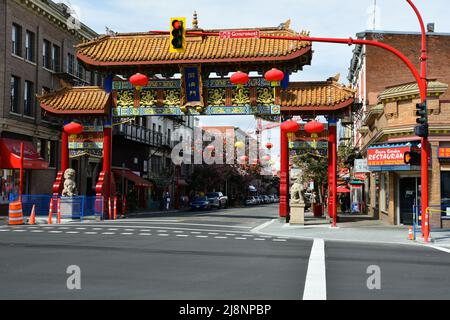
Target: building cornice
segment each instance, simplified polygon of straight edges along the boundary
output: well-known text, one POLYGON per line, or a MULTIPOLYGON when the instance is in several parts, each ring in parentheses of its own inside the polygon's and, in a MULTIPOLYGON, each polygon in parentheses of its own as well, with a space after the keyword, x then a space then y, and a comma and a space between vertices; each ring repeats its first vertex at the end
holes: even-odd
POLYGON ((16 3, 34 11, 38 14, 48 19, 49 21, 65 31, 70 33, 80 40, 85 41, 91 40, 99 35, 93 30, 86 25, 80 22, 80 28, 76 30, 68 27, 68 20, 70 16, 65 16, 53 6, 58 6, 50 0, 46 1, 36 0, 14 0, 16 3))

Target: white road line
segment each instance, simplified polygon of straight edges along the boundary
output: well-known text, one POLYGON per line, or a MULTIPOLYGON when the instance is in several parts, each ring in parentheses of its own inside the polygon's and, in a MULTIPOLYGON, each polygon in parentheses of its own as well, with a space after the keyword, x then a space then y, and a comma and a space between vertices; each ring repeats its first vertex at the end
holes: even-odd
POLYGON ((184 237, 185 238, 190 236, 188 235, 184 235, 178 234, 180 235, 176 235, 176 237, 184 237))
POLYGON ((208 236, 198 235, 200 236, 195 236, 198 238, 210 238, 208 236))
POLYGON ((219 233, 208 233, 208 235, 219 235, 219 233))
POLYGON ((233 234, 227 233, 226 236, 236 236, 236 234, 233 234))
POLYGON ((169 231, 165 230, 157 230, 158 233, 166 233, 169 231))
POLYGON ((0 229, 0 232, 8 232, 12 230, 6 229, 0 229))
POLYGON ((133 235, 133 233, 121 233, 121 235, 133 235))
POLYGON ((74 228, 77 230, 86 230, 86 228, 74 228))
POLYGON ((109 228, 108 231, 117 231, 120 229, 113 228, 109 228))
POLYGON ((89 235, 95 235, 99 233, 97 232, 84 232, 84 234, 89 235))
POLYGON ((62 233, 64 231, 49 231, 49 233, 58 234, 62 233))
POLYGON ((114 235, 117 233, 111 232, 106 232, 102 233, 102 235, 114 235))
POLYGON ((252 229, 251 231, 252 233, 256 233, 272 224, 276 221, 278 220, 275 219, 270 221, 269 221, 257 227, 252 229))
POLYGON ((148 233, 141 233, 138 235, 143 236, 152 236, 152 234, 148 233))
POLYGON ((35 233, 42 233, 45 231, 41 230, 33 230, 30 232, 35 233))
POLYGON ((201 234, 201 232, 191 232, 191 234, 201 234))
POLYGON ((168 234, 159 233, 158 236, 164 237, 168 237, 170 235, 168 234))
POLYGON ((287 242, 287 240, 285 239, 274 239, 271 241, 276 242, 287 242))
POLYGON ((256 238, 253 240, 258 241, 266 241, 266 239, 260 238, 256 238))
POLYGON ((230 228, 245 229, 252 229, 252 227, 237 226, 231 225, 225 225, 209 224, 189 223, 185 223, 178 221, 152 221, 132 220, 130 218, 130 221, 126 221, 122 220, 120 222, 126 225, 127 224, 139 222, 145 222, 149 224, 161 224, 163 223, 169 225, 178 225, 195 226, 214 227, 230 228))
POLYGON ((325 243, 323 239, 315 239, 313 244, 309 261, 303 297, 303 300, 327 300, 326 276, 325 255, 325 243))
POLYGON ((13 232, 26 232, 26 230, 20 229, 16 230, 13 230, 13 232))
POLYGON ((247 240, 247 238, 237 237, 233 239, 237 240, 247 240))
POLYGON ((222 236, 216 236, 215 239, 228 239, 228 237, 222 236))
POLYGON ((181 234, 185 232, 183 231, 172 231, 177 234, 181 234))
POLYGON ((450 248, 446 248, 434 245, 427 245, 430 247, 443 252, 450 253, 450 248))
POLYGON ((73 231, 70 231, 66 232, 66 234, 79 234, 80 232, 73 231))

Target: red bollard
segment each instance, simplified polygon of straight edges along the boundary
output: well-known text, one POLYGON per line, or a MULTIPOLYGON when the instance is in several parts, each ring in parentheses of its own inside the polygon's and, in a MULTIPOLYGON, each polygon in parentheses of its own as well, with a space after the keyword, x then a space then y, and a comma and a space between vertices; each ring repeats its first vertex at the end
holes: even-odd
POLYGON ((50 199, 49 213, 48 220, 48 224, 52 224, 52 220, 53 210, 52 205, 53 207, 53 199, 50 199))
POLYGON ((60 224, 61 224, 61 200, 62 199, 58 198, 57 203, 57 223, 60 224))
POLYGON ((118 201, 117 197, 114 197, 114 220, 117 220, 117 201, 118 201))
POLYGON ((109 220, 112 220, 112 210, 111 205, 112 207, 111 198, 108 198, 108 212, 109 220))

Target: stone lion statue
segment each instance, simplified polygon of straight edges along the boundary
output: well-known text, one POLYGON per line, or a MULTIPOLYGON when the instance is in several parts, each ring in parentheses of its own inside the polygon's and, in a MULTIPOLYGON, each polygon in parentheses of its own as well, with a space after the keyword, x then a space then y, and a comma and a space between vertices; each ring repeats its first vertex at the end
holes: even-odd
POLYGON ((304 192, 303 179, 302 172, 299 172, 293 177, 294 183, 290 189, 291 201, 292 204, 301 204, 305 203, 304 196, 304 192))
POLYGON ((75 177, 76 173, 74 169, 67 169, 64 173, 64 180, 65 178, 64 184, 64 188, 62 194, 63 197, 73 197, 78 195, 78 191, 76 186, 75 177))

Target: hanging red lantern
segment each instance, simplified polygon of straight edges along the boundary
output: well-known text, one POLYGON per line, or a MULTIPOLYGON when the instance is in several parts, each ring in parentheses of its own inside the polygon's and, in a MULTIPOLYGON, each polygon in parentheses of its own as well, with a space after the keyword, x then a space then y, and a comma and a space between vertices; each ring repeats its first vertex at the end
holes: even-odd
POLYGON ((270 142, 269 141, 266 145, 266 148, 270 150, 273 148, 273 144, 270 142))
POLYGON ((294 133, 300 130, 300 126, 297 122, 292 120, 287 120, 289 121, 285 121, 281 126, 282 131, 286 132, 290 133, 288 132, 294 133))
POLYGON ((241 164, 245 164, 249 161, 249 157, 247 156, 243 156, 241 157, 240 158, 241 164))
POLYGON ((322 133, 325 129, 324 124, 318 121, 314 120, 309 122, 305 125, 305 131, 310 134, 317 134, 322 133))
POLYGON ((311 144, 314 149, 318 148, 317 147, 317 137, 318 139, 320 133, 322 133, 325 129, 325 128, 324 124, 318 121, 314 120, 309 122, 305 125, 305 131, 310 134, 313 140, 312 144, 311 144))
POLYGON ((83 133, 84 129, 82 125, 78 123, 74 122, 72 122, 64 126, 64 132, 71 135, 77 135, 83 133))
POLYGON ((271 159, 272 158, 268 155, 266 155, 263 159, 267 162, 269 162, 271 159))
POLYGON ((134 74, 136 75, 131 76, 129 80, 132 85, 139 91, 144 87, 148 85, 149 81, 148 77, 145 75, 138 73, 134 74))
POLYGON ((210 144, 207 148, 207 150, 211 152, 215 150, 215 146, 211 145, 210 144))
POLYGON ((237 87, 242 87, 248 83, 249 81, 249 75, 246 73, 239 71, 238 71, 231 76, 230 80, 232 83, 233 84, 239 86, 237 87))
POLYGON ((265 73, 265 79, 271 83, 273 87, 279 86, 279 83, 284 80, 285 75, 283 72, 275 68, 274 68, 269 71, 265 73))

